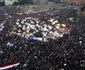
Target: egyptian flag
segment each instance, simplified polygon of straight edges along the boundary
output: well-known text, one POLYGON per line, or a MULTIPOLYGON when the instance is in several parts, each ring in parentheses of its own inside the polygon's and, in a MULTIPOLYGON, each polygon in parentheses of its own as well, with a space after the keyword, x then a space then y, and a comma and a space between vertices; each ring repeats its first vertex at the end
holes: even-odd
POLYGON ((18 62, 11 62, 13 63, 9 63, 2 66, 0 66, 0 70, 4 70, 7 69, 18 66, 20 63, 18 62))

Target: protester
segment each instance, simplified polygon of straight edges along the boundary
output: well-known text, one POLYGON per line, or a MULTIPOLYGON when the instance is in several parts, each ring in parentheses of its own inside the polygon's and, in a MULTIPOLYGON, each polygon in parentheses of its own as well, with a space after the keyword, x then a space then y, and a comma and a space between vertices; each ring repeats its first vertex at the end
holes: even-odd
POLYGON ((63 9, 58 12, 51 11, 33 14, 26 14, 23 12, 19 13, 21 14, 16 14, 20 9, 14 6, 12 7, 0 7, 0 25, 2 25, 0 32, 0 66, 4 66, 5 64, 9 64, 15 62, 19 63, 19 65, 15 67, 10 68, 9 70, 84 70, 85 66, 85 59, 84 61, 85 55, 85 49, 84 51, 85 45, 85 26, 84 21, 85 23, 85 17, 81 15, 77 14, 78 10, 70 9, 63 9), (4 23, 4 24, 1 23, 5 22, 4 23))

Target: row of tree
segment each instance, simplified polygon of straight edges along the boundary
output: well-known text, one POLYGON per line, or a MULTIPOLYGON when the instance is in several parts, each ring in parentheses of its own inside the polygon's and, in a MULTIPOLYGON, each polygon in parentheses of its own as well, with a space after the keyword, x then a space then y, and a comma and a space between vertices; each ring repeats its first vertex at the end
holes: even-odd
POLYGON ((85 5, 81 7, 80 9, 83 13, 85 11, 85 5))
POLYGON ((60 0, 47 0, 50 2, 60 3, 62 1, 60 0))
MULTIPOLYGON (((18 0, 18 1, 13 3, 13 5, 22 5, 29 4, 33 4, 33 1, 31 0, 18 0)), ((0 6, 5 6, 5 1, 3 0, 4 1, 0 2, 0 6)))
POLYGON ((3 2, 0 2, 0 6, 5 6, 5 1, 1 1, 3 2))
POLYGON ((13 5, 22 5, 29 4, 33 4, 33 1, 31 0, 18 0, 18 2, 14 2, 13 5))

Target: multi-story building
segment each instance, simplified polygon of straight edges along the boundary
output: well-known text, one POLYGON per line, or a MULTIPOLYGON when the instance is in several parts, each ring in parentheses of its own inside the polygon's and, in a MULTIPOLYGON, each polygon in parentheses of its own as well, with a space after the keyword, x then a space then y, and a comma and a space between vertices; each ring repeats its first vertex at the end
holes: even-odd
POLYGON ((85 4, 85 0, 61 0, 62 3, 74 4, 79 5, 85 4))

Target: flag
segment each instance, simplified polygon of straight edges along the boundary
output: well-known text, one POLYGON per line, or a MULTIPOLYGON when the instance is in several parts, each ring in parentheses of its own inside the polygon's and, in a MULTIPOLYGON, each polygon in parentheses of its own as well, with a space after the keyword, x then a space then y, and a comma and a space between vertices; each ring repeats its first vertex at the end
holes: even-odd
POLYGON ((37 37, 33 35, 28 38, 31 40, 36 40, 37 38, 37 37))
POLYGON ((0 66, 0 70, 4 70, 7 69, 18 66, 20 63, 18 62, 11 62, 13 63, 6 64, 2 66, 0 66))

